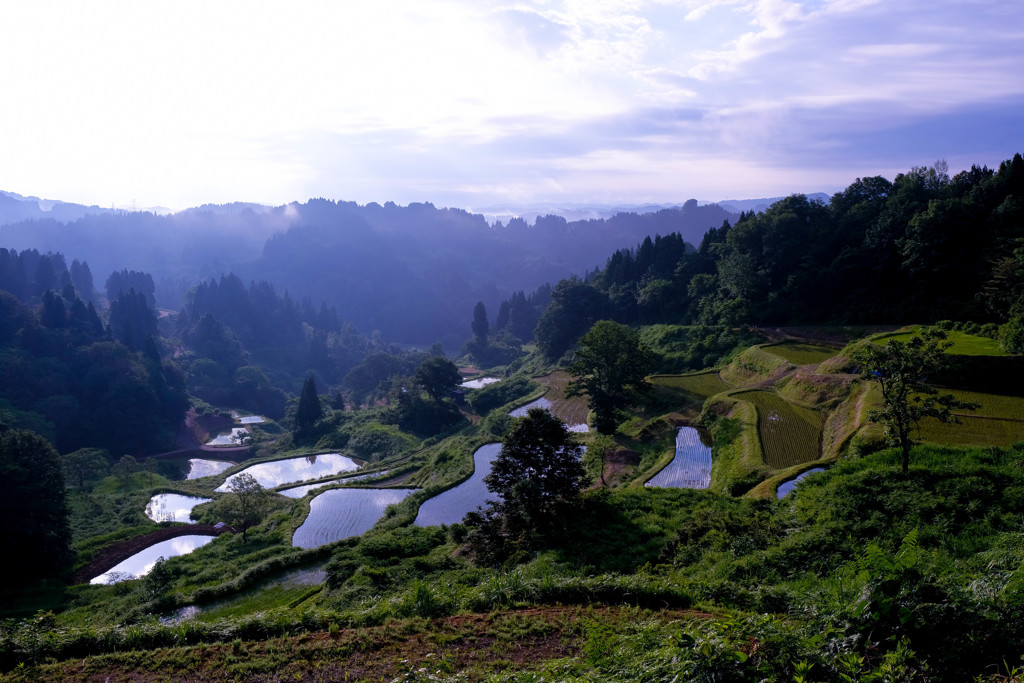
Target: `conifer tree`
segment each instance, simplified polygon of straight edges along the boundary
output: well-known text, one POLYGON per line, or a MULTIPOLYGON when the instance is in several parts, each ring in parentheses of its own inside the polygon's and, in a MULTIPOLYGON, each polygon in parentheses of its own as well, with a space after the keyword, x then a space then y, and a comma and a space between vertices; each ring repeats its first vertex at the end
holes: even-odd
POLYGON ((323 415, 313 375, 311 373, 305 381, 300 397, 296 412, 293 432, 297 434, 308 432, 323 415))

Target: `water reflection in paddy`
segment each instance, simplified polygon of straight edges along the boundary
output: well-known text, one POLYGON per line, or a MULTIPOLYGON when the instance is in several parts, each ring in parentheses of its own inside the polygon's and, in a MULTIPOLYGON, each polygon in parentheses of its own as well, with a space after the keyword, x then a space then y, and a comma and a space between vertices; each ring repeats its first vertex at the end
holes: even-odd
POLYGON ((463 381, 459 386, 463 388, 474 389, 479 389, 494 383, 501 382, 500 378, 490 377, 484 377, 463 381))
POLYGON ((178 522, 193 523, 190 516, 193 508, 197 505, 211 501, 213 499, 169 493, 154 495, 146 506, 145 514, 152 520, 158 522, 178 522))
POLYGON ((350 458, 334 453, 304 456, 256 464, 228 477, 224 484, 217 488, 216 492, 228 492, 231 483, 241 474, 246 473, 251 475, 265 488, 272 488, 293 482, 299 482, 322 478, 332 475, 356 470, 360 467, 350 458))
POLYGON ((474 454, 474 473, 467 481, 424 502, 421 506, 415 521, 417 526, 426 526, 459 523, 466 514, 485 504, 488 499, 496 499, 497 495, 487 490, 483 480, 491 470, 491 464, 501 451, 501 443, 491 443, 480 447, 474 454))
POLYGON ((675 457, 667 466, 645 484, 650 487, 661 487, 707 489, 710 485, 710 478, 712 465, 711 448, 703 443, 698 430, 692 427, 681 427, 677 433, 675 457))
POLYGON ((310 512, 306 520, 294 533, 292 545, 303 548, 315 548, 335 541, 363 534, 379 520, 388 506, 400 502, 417 489, 364 489, 351 488, 329 490, 315 497, 310 504, 310 512))
POLYGON ((204 459, 197 459, 193 458, 188 460, 189 468, 186 479, 191 480, 209 476, 217 476, 238 463, 228 461, 224 461, 204 459))
POLYGON ((168 558, 188 554, 214 540, 215 536, 201 535, 186 535, 160 542, 141 551, 125 560, 106 572, 92 579, 90 584, 110 584, 125 580, 137 578, 148 574, 156 563, 161 557, 168 558))
POLYGON ((346 484, 373 478, 385 477, 388 473, 388 469, 375 472, 339 479, 334 479, 326 481, 279 490, 278 493, 287 497, 297 499, 305 496, 310 491, 327 486, 337 484, 346 484))
POLYGON ((817 467, 806 471, 796 477, 781 484, 777 488, 777 498, 781 499, 790 493, 795 490, 797 484, 809 475, 820 472, 825 472, 824 468, 817 467))

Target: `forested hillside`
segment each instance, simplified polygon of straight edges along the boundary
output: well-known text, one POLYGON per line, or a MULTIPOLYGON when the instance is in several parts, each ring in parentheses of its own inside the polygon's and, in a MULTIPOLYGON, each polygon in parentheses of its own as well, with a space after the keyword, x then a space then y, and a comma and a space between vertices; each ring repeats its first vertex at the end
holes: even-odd
POLYGON ((735 216, 714 205, 700 207, 692 200, 681 207, 648 214, 620 214, 608 219, 568 222, 556 216, 539 217, 531 226, 523 218, 489 225, 482 216, 455 209, 439 209, 428 203, 405 206, 315 200, 273 208, 247 204, 204 206, 168 216, 125 212, 92 214, 64 222, 54 216, 0 225, 0 241, 9 247, 74 254, 101 273, 130 269, 150 273, 156 283, 156 298, 161 307, 178 310, 189 288, 204 280, 234 273, 245 282, 265 280, 300 301, 306 297, 334 306, 342 318, 367 335, 377 330, 389 341, 428 345, 438 340, 453 348, 461 343, 461 313, 481 298, 494 306, 504 296, 598 266, 613 250, 630 246, 649 234, 679 232, 695 245, 707 229, 735 216))
MULTIPOLYGON (((776 203, 762 213, 746 213, 707 232, 695 253, 685 253, 680 234, 645 240, 636 248, 616 251, 601 270, 582 279, 563 280, 555 286, 545 313, 536 308, 536 341, 550 358, 558 358, 598 319, 609 318, 629 324, 674 323, 718 327, 818 324, 877 324, 907 321, 967 320, 1004 325, 1005 342, 1019 351, 1024 307, 1024 161, 1018 154, 995 170, 975 167, 949 178, 942 166, 914 169, 890 181, 881 177, 859 179, 824 204, 797 194, 776 203)), ((504 305, 514 310, 516 298, 504 305)))

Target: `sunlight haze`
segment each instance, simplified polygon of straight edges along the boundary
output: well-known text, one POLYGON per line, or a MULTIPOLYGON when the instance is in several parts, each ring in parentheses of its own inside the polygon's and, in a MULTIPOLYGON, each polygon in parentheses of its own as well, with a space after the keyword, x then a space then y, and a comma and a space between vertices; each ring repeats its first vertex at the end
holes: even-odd
POLYGON ((871 0, 731 0, 635 2, 390 2, 8 2, 0 28, 0 56, 8 66, 0 76, 5 105, 0 111, 0 190, 90 204, 180 209, 208 202, 251 201, 274 205, 315 196, 364 202, 419 201, 469 208, 518 203, 634 203, 775 196, 797 192, 836 191, 858 176, 886 175, 945 158, 952 173, 975 163, 997 164, 1024 143, 1021 108, 1024 97, 1024 5, 1004 2, 875 2, 871 0))

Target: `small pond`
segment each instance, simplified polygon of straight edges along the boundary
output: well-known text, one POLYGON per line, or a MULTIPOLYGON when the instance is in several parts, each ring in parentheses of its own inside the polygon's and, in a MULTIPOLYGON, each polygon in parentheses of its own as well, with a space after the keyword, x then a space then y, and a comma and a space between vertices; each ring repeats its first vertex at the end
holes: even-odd
POLYGON ((250 433, 248 429, 243 427, 231 428, 230 432, 223 432, 212 439, 206 442, 206 446, 241 446, 250 433))
POLYGON ((156 522, 178 522, 193 523, 190 516, 193 507, 213 500, 208 498, 196 497, 170 493, 154 495, 147 505, 145 512, 148 517, 156 522))
POLYGON ((309 549, 318 547, 339 540, 363 534, 379 520, 388 506, 400 502, 417 489, 363 489, 352 488, 329 490, 315 497, 310 504, 310 512, 306 520, 294 533, 293 546, 309 549))
POLYGON ((697 429, 690 427, 681 427, 677 433, 675 457, 667 466, 647 482, 645 486, 654 487, 704 489, 709 488, 712 463, 710 446, 704 444, 697 429))
POLYGON ((494 383, 500 382, 501 378, 489 377, 483 377, 464 381, 459 386, 463 388, 474 389, 479 389, 494 383))
POLYGON ((793 479, 784 482, 777 487, 777 498, 781 499, 793 491, 798 483, 808 476, 812 474, 825 471, 824 468, 816 467, 802 473, 793 479))
POLYGON ((383 470, 375 472, 339 479, 334 479, 327 481, 284 489, 277 492, 289 498, 302 498, 310 491, 330 485, 337 484, 344 484, 374 478, 384 477, 388 474, 388 470, 383 470))
POLYGON ((334 453, 316 455, 302 456, 281 460, 256 464, 228 477, 224 483, 215 490, 219 492, 228 492, 231 482, 242 473, 250 474, 265 488, 272 488, 293 482, 299 482, 322 478, 341 473, 358 470, 359 466, 350 458, 334 453))
POLYGON ((160 558, 168 558, 188 554, 214 540, 215 536, 201 535, 187 535, 170 539, 153 545, 135 554, 106 572, 92 579, 90 584, 110 584, 143 576, 149 573, 160 558))
POLYGON ((492 463, 501 451, 501 443, 491 443, 480 447, 474 454, 474 473, 470 478, 461 484, 438 495, 424 502, 421 506, 415 521, 417 526, 427 526, 459 523, 467 513, 485 505, 488 499, 496 499, 497 495, 487 490, 483 480, 486 475, 490 473, 492 463))

